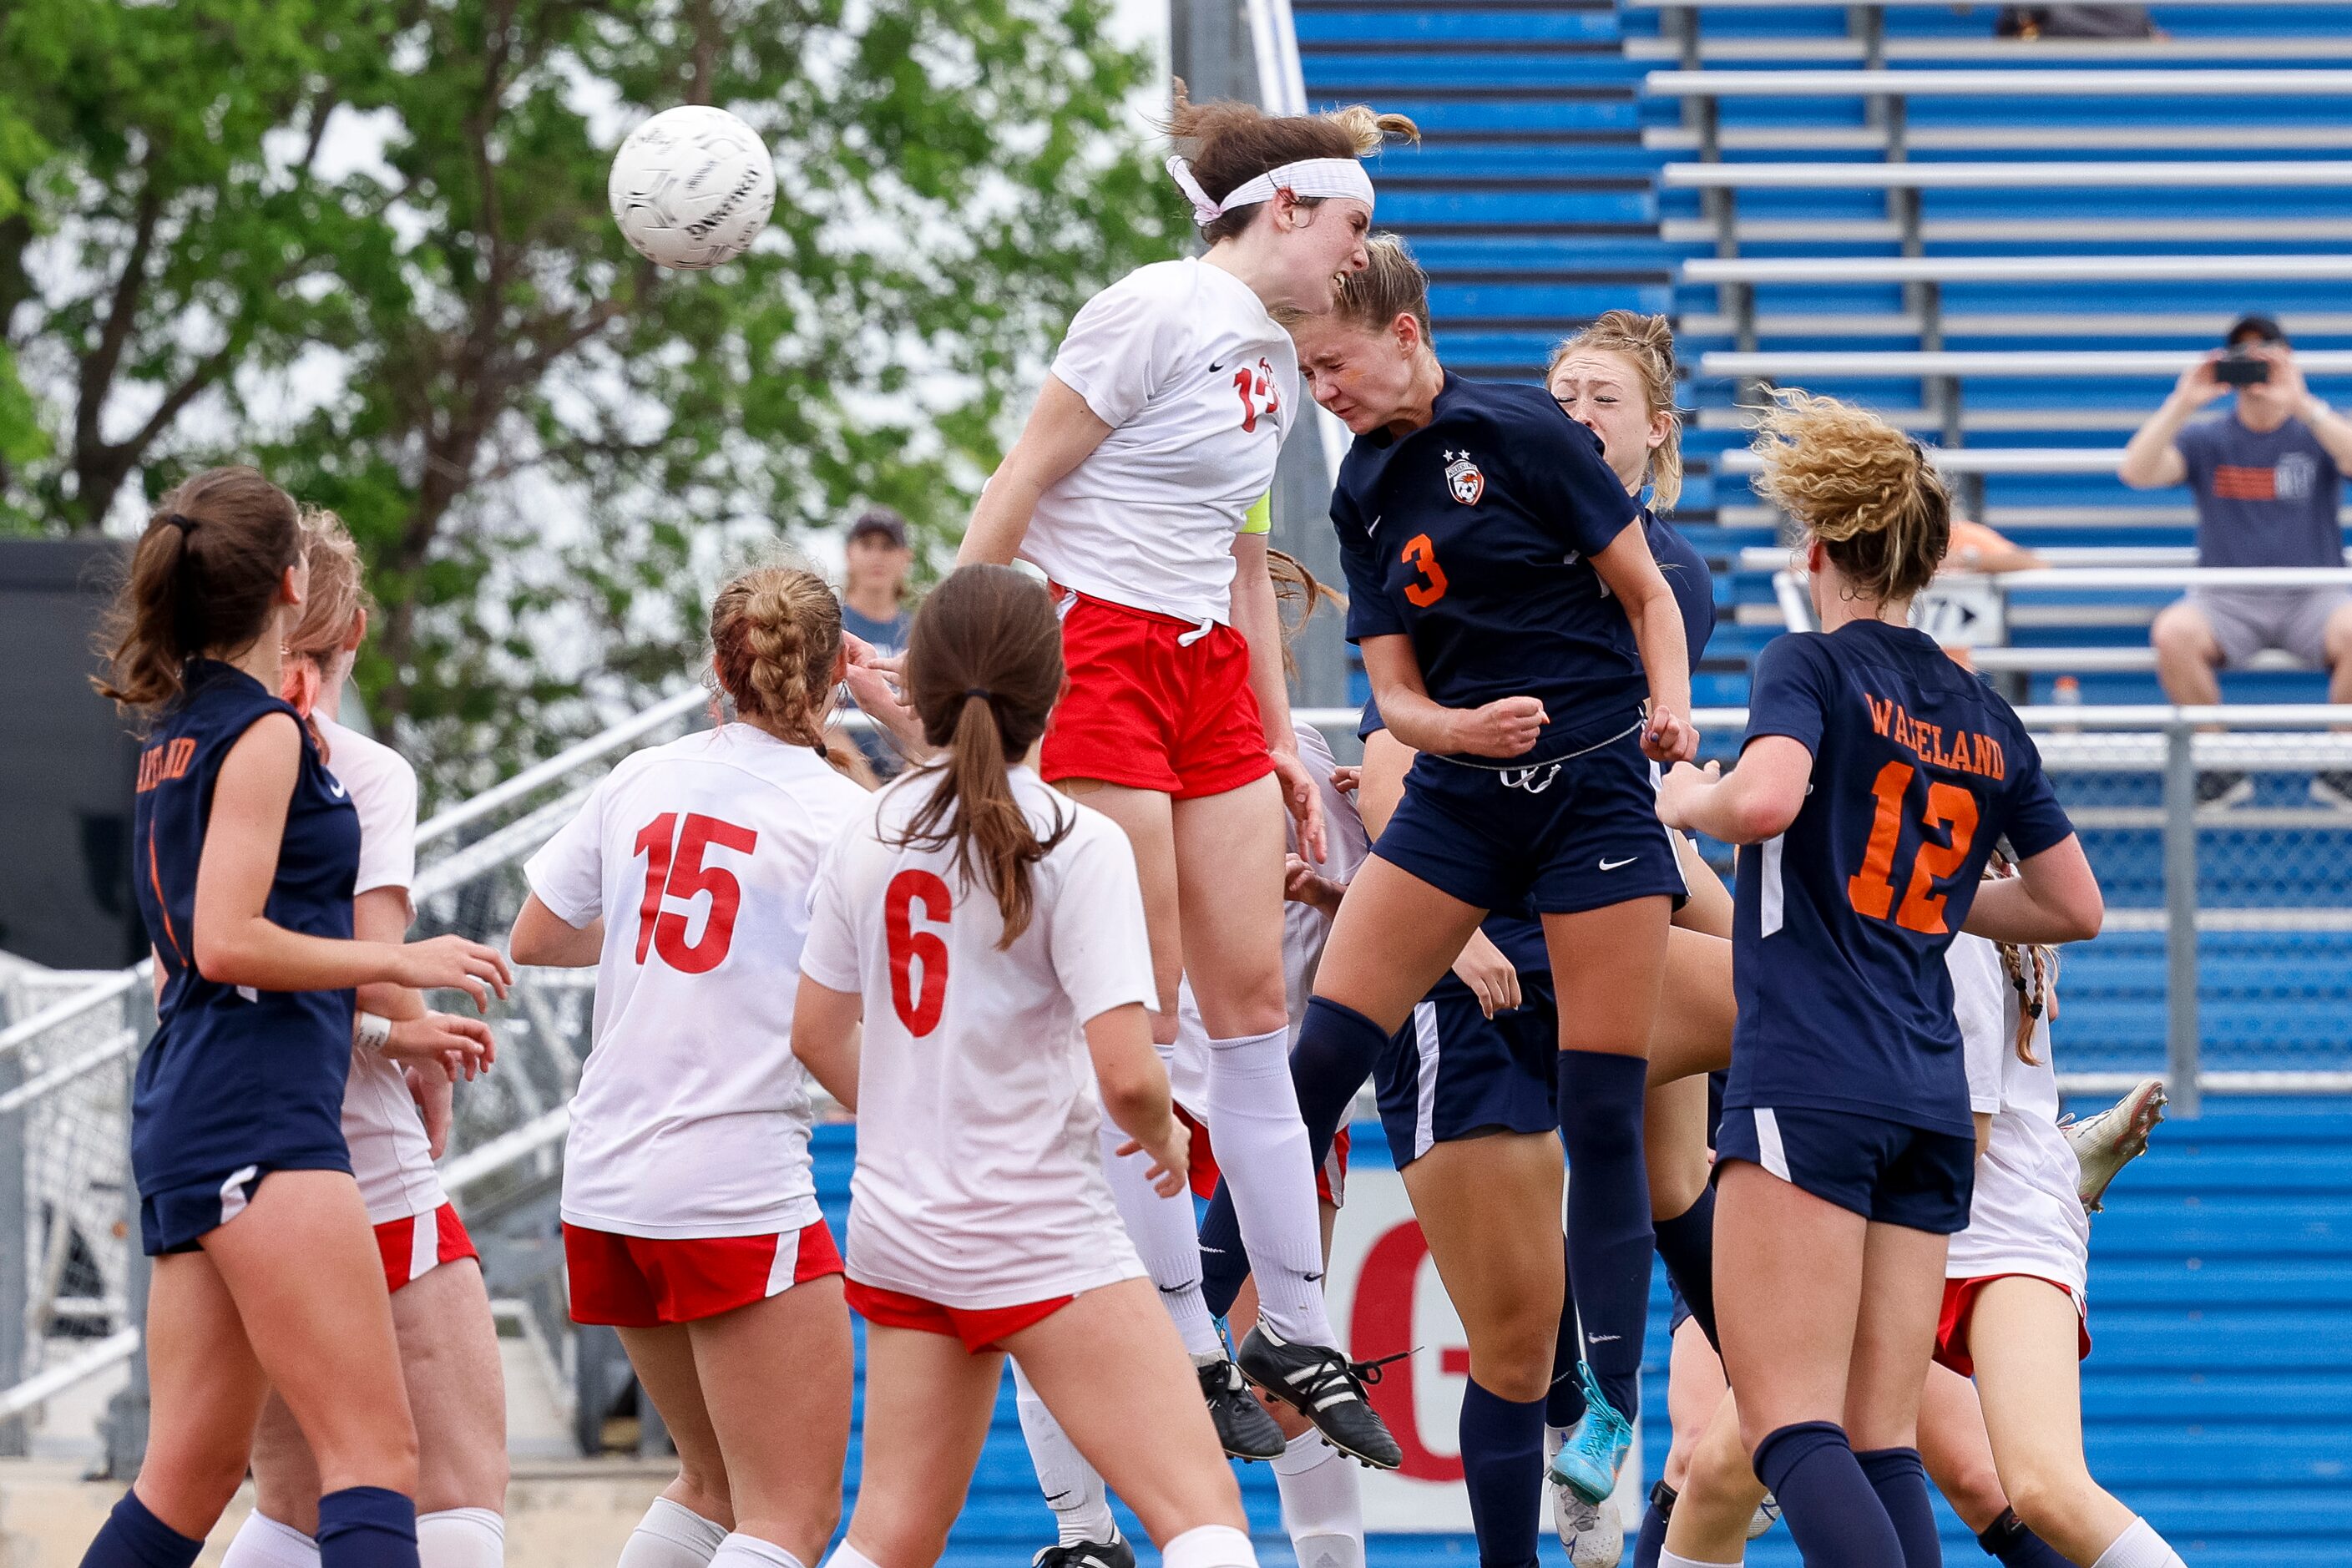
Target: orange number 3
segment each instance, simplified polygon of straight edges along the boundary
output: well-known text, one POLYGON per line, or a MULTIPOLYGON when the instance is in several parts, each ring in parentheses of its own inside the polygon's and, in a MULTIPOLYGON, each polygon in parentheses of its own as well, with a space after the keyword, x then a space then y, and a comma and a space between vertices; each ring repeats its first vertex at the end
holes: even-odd
POLYGON ((1895 908, 1894 862, 1901 836, 1904 803, 1917 768, 1896 760, 1885 764, 1873 785, 1876 809, 1861 871, 1848 881, 1849 902, 1857 912, 1883 921, 1893 909, 1895 924, 1925 934, 1946 934, 1946 896, 1935 890, 1935 883, 1959 871, 1967 858, 1979 822, 1977 801, 1967 789, 1931 781, 1912 873, 1898 910, 1895 908), (1937 843, 1926 830, 1948 829, 1949 845, 1937 843))
POLYGON ((1437 562, 1433 543, 1427 534, 1420 534, 1408 541, 1401 553, 1399 561, 1415 568, 1423 580, 1406 584, 1403 592, 1409 602, 1417 607, 1426 608, 1439 602, 1448 591, 1447 578, 1437 562))

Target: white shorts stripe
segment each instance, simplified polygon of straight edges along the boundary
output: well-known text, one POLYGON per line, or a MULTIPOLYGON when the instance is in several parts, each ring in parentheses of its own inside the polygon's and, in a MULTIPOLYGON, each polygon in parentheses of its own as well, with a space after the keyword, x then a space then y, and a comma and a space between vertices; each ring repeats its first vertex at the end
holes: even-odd
POLYGON ((1782 854, 1784 847, 1784 836, 1775 836, 1762 844, 1759 913, 1759 936, 1769 937, 1783 927, 1782 854))
POLYGON ((1760 1162, 1769 1173, 1784 1181, 1792 1180, 1775 1112, 1769 1109, 1758 1108, 1752 1111, 1757 1132, 1760 1162))
POLYGON ((794 1284, 797 1268, 797 1258, 802 1230, 780 1235, 765 1290, 765 1296, 772 1297, 789 1289, 794 1284))
POLYGON ((1417 1099, 1414 1153, 1416 1159, 1429 1152, 1435 1141, 1433 1130, 1440 1055, 1440 1046, 1435 1005, 1425 1001, 1414 1005, 1413 1021, 1418 1054, 1417 1099))
POLYGON ((438 1208, 415 1215, 413 1219, 408 1278, 412 1282, 432 1270, 438 1264, 438 1208))
POLYGON ((221 1210, 220 1223, 225 1226, 237 1217, 247 1205, 247 1187, 259 1174, 257 1164, 249 1164, 230 1174, 220 1186, 221 1210))

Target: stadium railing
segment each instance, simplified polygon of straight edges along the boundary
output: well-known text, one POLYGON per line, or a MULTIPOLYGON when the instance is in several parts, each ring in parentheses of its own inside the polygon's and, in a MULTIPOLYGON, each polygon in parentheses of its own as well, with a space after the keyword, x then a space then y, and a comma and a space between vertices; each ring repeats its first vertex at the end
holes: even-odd
MULTIPOLYGON (((2352 994, 2352 816, 2279 805, 2311 771, 2352 768, 2352 736, 2329 733, 2345 710, 2325 708, 2032 708, 2023 712, 2110 888, 2109 934, 2074 955, 2069 1022, 2061 1026, 2069 1093, 2108 1093, 2148 1072, 2165 1073, 2185 1114, 2202 1094, 2352 1093, 2352 1056, 2333 1023, 2352 994), (2200 1015, 2200 924, 2220 943, 2271 942, 2314 954, 2310 965, 2243 964, 2233 948, 2200 984, 2211 1003, 2200 1015), (2199 767, 2242 770, 2265 781, 2257 803, 2222 815, 2195 805, 2199 767), (2285 1000, 2244 993, 2293 981, 2285 1000)), ((127 1168, 127 1109, 132 1062, 153 1021, 142 975, 131 972, 14 978, 6 998, 17 1022, 0 1039, 0 1146, 18 1154, 0 1163, 0 1435, 63 1391, 136 1357, 144 1279, 127 1168)), ((462 1091, 443 1180, 478 1226, 551 1194, 560 1179, 567 1103, 588 1045, 593 974, 527 969, 495 1015, 503 1049, 497 1068, 462 1091)), ((520 864, 572 813, 615 752, 667 738, 697 717, 699 691, 681 693, 427 824, 428 844, 448 846, 418 873, 419 931, 502 937, 523 897, 520 864)), ((559 1272, 551 1259, 536 1280, 493 1279, 499 1307, 560 1379, 572 1360, 559 1272)), ((1745 711, 1720 708, 1697 715, 1716 755, 1734 749, 1745 711)), ((1356 710, 1305 711, 1348 755, 1356 710)), ((128 1410, 109 1437, 119 1466, 133 1456, 142 1417, 128 1410)), ((139 1405, 137 1368, 123 1401, 139 1405)))

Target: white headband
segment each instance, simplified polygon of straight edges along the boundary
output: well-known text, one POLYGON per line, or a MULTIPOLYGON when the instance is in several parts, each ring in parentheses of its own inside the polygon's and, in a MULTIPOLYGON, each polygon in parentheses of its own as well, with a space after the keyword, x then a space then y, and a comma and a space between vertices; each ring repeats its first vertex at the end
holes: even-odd
POLYGON ((1188 160, 1173 154, 1165 161, 1168 171, 1192 205, 1196 224, 1206 226, 1230 211, 1272 200, 1277 190, 1286 189, 1298 198, 1342 197, 1360 200, 1369 207, 1374 204, 1373 184, 1359 161, 1349 158, 1323 158, 1305 160, 1280 166, 1242 184, 1220 201, 1211 199, 1193 176, 1188 160))

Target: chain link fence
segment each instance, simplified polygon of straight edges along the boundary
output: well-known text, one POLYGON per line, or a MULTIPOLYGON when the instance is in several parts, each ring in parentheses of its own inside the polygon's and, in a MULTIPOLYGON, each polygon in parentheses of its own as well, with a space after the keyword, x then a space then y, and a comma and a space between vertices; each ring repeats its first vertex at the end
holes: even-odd
MULTIPOLYGON (((2333 791, 2352 795, 2352 734, 2327 730, 2327 709, 2065 709, 2023 710, 2108 896, 2105 931, 2067 951, 2055 1036, 2062 1079, 2074 1090, 2108 1092, 2137 1078, 2165 1073, 2183 1115, 2203 1092, 2352 1093, 2352 812, 2333 791)), ((130 1073, 153 1016, 144 975, 68 974, 19 968, 5 976, 0 1048, 0 1451, 22 1451, 22 1422, 61 1388, 135 1353, 138 1299, 143 1295, 125 1154, 130 1073)), ((460 1090, 445 1177, 478 1239, 499 1310, 544 1358, 552 1388, 587 1387, 564 1303, 559 1240, 551 1222, 569 1100, 588 1047, 594 972, 528 970, 491 1013, 501 1047, 496 1069, 460 1090)), ((502 941, 527 893, 521 863, 573 813, 617 753, 672 738, 702 720, 690 692, 425 825, 416 891, 419 931, 502 941)), ((1746 714, 1723 709, 1698 714, 1709 756, 1734 756, 1746 714)), ((1342 758, 1356 754, 1353 710, 1302 714, 1324 729, 1342 758)), ((138 1420, 125 1420, 118 1457, 136 1439, 138 1420)), ((585 1447, 595 1412, 574 1415, 585 1447)))

